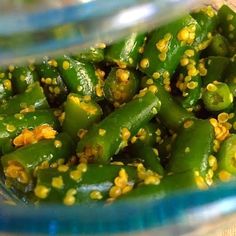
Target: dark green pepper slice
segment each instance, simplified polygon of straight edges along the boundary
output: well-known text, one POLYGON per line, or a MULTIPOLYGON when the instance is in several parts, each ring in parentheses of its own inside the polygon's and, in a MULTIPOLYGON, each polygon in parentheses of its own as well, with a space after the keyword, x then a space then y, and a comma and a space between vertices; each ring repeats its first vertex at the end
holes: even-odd
POLYGON ((58 130, 59 128, 59 123, 51 110, 38 110, 40 111, 31 112, 23 114, 24 113, 17 113, 13 115, 0 115, 0 146, 2 149, 4 144, 4 140, 11 138, 9 139, 11 139, 17 136, 24 128, 31 129, 41 125, 47 124, 54 128, 58 130))
POLYGON ((100 106, 95 102, 93 100, 89 99, 86 100, 86 97, 82 97, 76 94, 72 93, 68 95, 67 100, 65 104, 65 117, 62 126, 63 131, 67 133, 74 139, 78 139, 80 135, 84 133, 79 131, 84 131, 84 132, 92 125, 100 120, 102 114, 102 110, 100 106))
POLYGON ((23 66, 18 66, 13 68, 15 69, 10 73, 12 73, 12 77, 13 89, 16 94, 20 94, 25 92, 29 85, 37 81, 38 81, 38 75, 36 71, 31 68, 33 67, 23 66))
POLYGON ((88 62, 93 63, 98 63, 103 61, 104 59, 104 49, 106 46, 105 44, 101 43, 101 44, 94 46, 96 47, 91 47, 88 49, 78 54, 72 56, 76 59, 76 60, 88 62))
POLYGON ((182 56, 186 49, 194 43, 197 37, 198 31, 200 31, 200 27, 196 21, 189 15, 186 16, 171 23, 167 25, 163 26, 159 28, 153 32, 151 37, 145 46, 143 55, 139 65, 140 70, 146 74, 154 78, 160 78, 163 83, 165 84, 164 80, 169 80, 176 69, 182 56))
POLYGON ((130 70, 117 68, 112 68, 105 81, 104 88, 104 90, 105 98, 110 102, 116 107, 117 107, 131 100, 132 98, 137 92, 139 84, 139 80, 138 75, 136 72, 130 70))
POLYGON ((236 46, 235 44, 236 40, 236 14, 229 6, 225 5, 224 5, 219 9, 218 13, 219 19, 219 23, 220 31, 230 42, 234 43, 234 46, 236 46))
MULTIPOLYGON (((90 164, 88 165, 84 164, 80 164, 76 167, 60 166, 57 168, 44 169, 37 172, 37 183, 34 189, 34 193, 37 198, 39 203, 61 203, 67 205, 72 205, 82 203, 90 203, 94 202, 108 199, 112 195, 111 188, 116 185, 117 189, 123 190, 125 186, 121 185, 133 186, 137 178, 136 168, 129 166, 103 165, 90 164), (119 181, 117 181, 120 176, 120 172, 126 173, 128 178, 119 186, 119 181)), ((124 177, 119 179, 124 180, 124 177)))
POLYGON ((231 52, 230 51, 230 45, 228 41, 225 37, 220 34, 216 34, 212 39, 212 40, 208 48, 207 49, 207 54, 211 56, 220 56, 225 57, 230 56, 231 52))
POLYGON ((48 61, 44 60, 41 64, 37 65, 37 70, 39 74, 41 84, 44 90, 44 92, 50 105, 56 107, 62 104, 66 99, 67 93, 68 93, 67 88, 65 84, 62 79, 61 75, 59 73, 56 68, 58 63, 54 60, 48 61))
POLYGON ((2 156, 1 160, 4 170, 5 175, 9 182, 12 180, 26 185, 32 183, 33 179, 33 175, 37 168, 44 168, 44 166, 48 166, 53 163, 58 163, 56 162, 61 160, 66 161, 72 154, 74 149, 74 145, 71 139, 67 134, 61 133, 54 139, 42 140, 34 144, 24 146, 6 155, 2 156))
POLYGON ((144 44, 145 38, 145 34, 131 33, 133 34, 129 35, 126 39, 116 42, 106 48, 105 53, 105 60, 113 64, 116 64, 121 68, 131 67, 136 68, 137 65, 141 56, 142 48, 144 44))
POLYGON ((59 58, 56 60, 58 65, 57 68, 59 71, 70 93, 71 92, 76 93, 82 96, 88 95, 92 97, 96 97, 96 86, 98 86, 99 80, 97 75, 96 74, 95 67, 91 64, 87 62, 81 62, 74 59, 68 56, 63 56, 65 57, 59 58))
POLYGON ((207 173, 208 169, 208 159, 212 151, 213 145, 214 135, 214 131, 213 127, 208 120, 197 120, 193 119, 185 121, 182 127, 179 131, 175 140, 173 144, 169 163, 168 165, 168 169, 170 172, 177 173, 188 170, 192 170, 197 171, 199 175, 204 177, 207 173))
POLYGON ((3 101, 3 100, 8 98, 13 95, 12 82, 11 78, 12 76, 11 72, 7 72, 7 70, 4 70, 4 69, 0 67, 0 98, 2 103, 3 101))
POLYGON ((216 56, 209 56, 209 57, 205 59, 205 65, 207 72, 205 76, 203 78, 203 82, 204 86, 207 86, 207 84, 212 83, 215 81, 223 81, 225 76, 225 72, 230 60, 226 57, 216 56))
POLYGON ((236 59, 233 58, 229 63, 229 64, 226 69, 225 72, 223 79, 224 77, 224 82, 228 85, 230 90, 234 97, 236 97, 236 59))
POLYGON ((209 111, 222 111, 232 106, 233 104, 233 95, 230 90, 228 85, 225 83, 215 81, 212 83, 208 84, 204 90, 203 91, 202 97, 205 108, 209 111))
POLYGON ((236 134, 233 134, 230 136, 222 142, 219 150, 216 155, 218 164, 218 171, 217 169, 219 179, 223 181, 227 180, 227 177, 231 178, 231 175, 234 176, 236 175, 236 134))
POLYGON ((0 105, 0 114, 8 114, 8 115, 17 113, 25 109, 44 109, 49 108, 46 97, 45 96, 41 87, 37 81, 29 86, 23 94, 18 94, 14 96, 5 102, 0 105))
POLYGON ((137 158, 141 160, 146 168, 151 170, 157 173, 162 176, 164 175, 164 170, 160 163, 160 159, 159 158, 157 149, 151 148, 153 147, 148 146, 140 141, 137 142, 130 146, 131 155, 135 158, 137 158))
POLYGON ((182 191, 190 190, 194 190, 197 188, 203 190, 207 189, 208 187, 204 180, 204 179, 197 175, 194 171, 191 170, 179 173, 165 176, 161 181, 159 185, 142 185, 138 186, 128 193, 122 196, 117 200, 144 200, 159 199, 167 196, 171 194, 176 194, 182 191))
POLYGON ((156 95, 146 90, 141 91, 139 95, 133 100, 116 110, 110 114, 97 125, 93 126, 82 139, 78 142, 77 149, 77 154, 80 159, 92 162, 104 163, 108 162, 111 157, 119 152, 122 148, 126 146, 130 138, 137 133, 140 128, 157 114, 160 108, 160 102, 156 95))

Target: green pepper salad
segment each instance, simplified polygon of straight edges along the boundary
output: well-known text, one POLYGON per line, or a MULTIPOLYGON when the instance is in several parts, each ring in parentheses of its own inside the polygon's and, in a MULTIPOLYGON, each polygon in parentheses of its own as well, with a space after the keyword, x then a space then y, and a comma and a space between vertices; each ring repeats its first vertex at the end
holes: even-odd
POLYGON ((218 183, 232 180, 236 175, 236 104, 234 98, 236 94, 236 13, 224 4, 217 13, 210 5, 145 34, 132 33, 124 39, 109 45, 100 43, 82 52, 52 58, 46 57, 39 61, 0 68, 0 143, 2 179, 7 187, 26 199, 30 203, 39 205, 49 203, 72 205, 84 203, 124 201, 124 199, 159 198, 177 191, 192 189, 205 190, 218 183))

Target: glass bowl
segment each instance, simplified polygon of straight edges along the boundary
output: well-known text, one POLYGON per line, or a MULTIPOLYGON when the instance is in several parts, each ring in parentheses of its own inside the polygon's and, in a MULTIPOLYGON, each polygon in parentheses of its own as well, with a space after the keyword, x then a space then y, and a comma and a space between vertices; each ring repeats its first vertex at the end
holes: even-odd
MULTIPOLYGON (((82 205, 70 207, 51 205, 38 208, 22 203, 0 182, 0 235, 112 235, 213 235, 235 235, 236 231, 236 190, 234 181, 211 188, 206 191, 194 190, 183 192, 179 192, 167 197, 153 200, 120 202, 104 205, 99 204, 90 206, 82 205)), ((165 2, 172 2, 174 9, 182 9, 179 13, 186 9, 187 4, 183 7, 184 1, 177 0, 167 1, 131 1, 133 0, 115 2, 99 1, 102 5, 96 5, 97 1, 55 1, 59 5, 45 0, 43 7, 34 4, 23 10, 20 5, 16 9, 23 22, 19 28, 15 27, 15 19, 9 12, 9 2, 5 0, 3 4, 6 14, 0 15, 0 22, 6 17, 9 24, 5 27, 0 23, 0 63, 7 63, 34 55, 40 55, 46 52, 55 53, 61 53, 61 49, 73 50, 79 44, 81 49, 91 44, 103 40, 108 41, 121 37, 129 31, 137 29, 137 25, 130 25, 125 22, 122 26, 115 21, 109 24, 113 27, 97 29, 94 24, 94 18, 99 19, 107 25, 107 19, 103 13, 107 13, 110 8, 110 18, 115 10, 120 9, 119 14, 114 15, 125 14, 123 9, 135 10, 131 7, 134 3, 141 2, 147 6, 153 2, 153 9, 158 10, 162 2, 166 8, 165 2), (89 28, 79 31, 77 35, 70 34, 77 25, 73 22, 78 19, 89 28), (10 40, 8 47, 2 45, 4 37, 11 39, 14 34, 18 34, 24 38, 16 42, 10 40), (82 10, 75 7, 76 2, 80 2, 84 14, 78 18, 78 13, 82 10), (63 17, 54 17, 61 13, 66 14, 67 10, 72 12, 69 18, 63 17), (40 44, 36 44, 32 38, 39 40, 40 44), (97 10, 97 16, 90 10, 97 10), (27 15, 21 14, 27 9, 27 15), (57 34, 51 34, 56 30, 57 34), (65 33, 69 37, 64 37, 65 33), (40 24, 36 24, 37 20, 40 24)), ((161 17, 163 11, 154 21, 149 19, 153 17, 154 11, 147 11, 147 15, 141 19, 134 18, 143 31, 148 22, 148 27, 153 27, 159 18, 159 25, 170 18, 161 17)), ((218 1, 211 2, 217 5, 218 1)), ((11 1, 15 3, 20 1, 11 1)))

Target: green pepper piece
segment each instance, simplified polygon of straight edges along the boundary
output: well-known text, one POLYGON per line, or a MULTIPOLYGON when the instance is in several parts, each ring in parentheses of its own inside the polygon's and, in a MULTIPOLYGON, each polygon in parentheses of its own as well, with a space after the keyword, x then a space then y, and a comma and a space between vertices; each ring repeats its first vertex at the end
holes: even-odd
POLYGON ((97 96, 96 93, 96 86, 98 86, 98 84, 99 80, 97 75, 96 74, 95 67, 91 64, 87 62, 82 62, 75 60, 69 56, 65 56, 56 60, 58 65, 57 68, 61 75, 70 93, 71 92, 76 93, 82 96, 88 95, 94 98, 97 96))
POLYGON ((214 32, 217 26, 218 22, 217 14, 215 10, 214 10, 212 6, 206 6, 197 11, 191 14, 193 18, 197 21, 201 28, 201 30, 198 35, 198 40, 195 44, 195 47, 197 51, 201 51, 205 49, 210 43, 212 39, 212 35, 214 32))
POLYGON ((214 136, 214 131, 213 127, 208 120, 197 120, 193 119, 185 121, 181 129, 180 129, 174 142, 172 148, 168 169, 171 172, 176 173, 188 170, 193 170, 198 172, 201 176, 205 177, 208 170, 208 158, 212 152, 214 136))
POLYGON ((143 163, 146 168, 151 170, 161 175, 162 177, 164 174, 164 170, 160 163, 160 159, 159 158, 157 149, 151 148, 153 147, 148 146, 140 141, 137 142, 131 145, 130 149, 131 153, 132 156, 139 159, 143 161, 143 163))
POLYGON ((13 89, 16 94, 20 94, 25 92, 29 85, 37 81, 38 81, 38 75, 36 71, 31 67, 23 66, 17 66, 16 68, 15 66, 12 72, 12 79, 13 89))
POLYGON ((220 81, 224 80, 225 74, 226 69, 229 63, 229 58, 220 56, 209 56, 209 57, 205 59, 205 66, 207 70, 207 74, 203 77, 203 82, 204 86, 207 86, 207 84, 212 83, 215 81, 220 81))
POLYGON ((5 175, 9 182, 10 183, 12 179, 22 184, 28 185, 32 183, 34 171, 38 168, 43 168, 43 165, 49 165, 56 162, 61 160, 66 161, 72 154, 74 150, 74 145, 71 139, 68 135, 64 133, 60 133, 55 139, 42 140, 34 144, 29 145, 19 148, 13 152, 2 156, 1 160, 4 170, 5 175), (42 164, 42 167, 39 165, 42 164))
POLYGON ((51 110, 39 110, 39 111, 31 112, 23 114, 24 113, 19 113, 12 115, 1 115, 0 118, 1 122, 0 123, 0 148, 3 148, 5 139, 10 139, 15 138, 24 128, 32 129, 38 126, 42 125, 47 124, 58 130, 60 126, 59 127, 59 123, 51 110))
POLYGON ((177 130, 186 119, 193 117, 193 114, 189 112, 179 104, 173 98, 164 88, 162 88, 164 87, 157 82, 155 83, 158 89, 157 96, 159 99, 161 103, 161 107, 157 117, 159 117, 162 123, 169 129, 173 130, 177 130))
POLYGON ((226 139, 222 142, 219 150, 216 155, 218 163, 218 170, 217 170, 219 178, 224 181, 224 174, 222 173, 226 172, 230 175, 236 176, 236 161, 235 157, 236 149, 236 134, 232 134, 226 139))
POLYGON ((86 131, 91 125, 99 121, 101 117, 102 113, 102 110, 100 106, 92 100, 87 100, 83 97, 80 96, 72 93, 68 95, 67 100, 65 104, 65 118, 63 122, 62 128, 64 132, 68 133, 73 139, 78 139, 78 137, 80 130, 86 131))
POLYGON ((76 167, 59 166, 56 170, 56 168, 51 168, 39 170, 37 173, 37 181, 36 185, 34 189, 34 194, 38 200, 39 204, 48 203, 62 203, 66 205, 71 205, 83 203, 90 203, 95 202, 101 200, 105 200, 109 197, 109 193, 110 189, 114 186, 114 180, 119 176, 119 172, 123 169, 127 173, 128 177, 128 185, 133 186, 136 181, 137 175, 136 168, 129 166, 103 165, 90 164, 88 165, 84 164, 80 164, 76 167))
POLYGON ((131 136, 135 135, 140 128, 157 114, 159 110, 161 105, 159 100, 153 93, 146 90, 147 91, 141 91, 139 95, 136 98, 113 112, 104 119, 97 125, 93 126, 82 139, 78 142, 77 149, 77 154, 79 158, 84 159, 90 162, 106 163, 113 155, 118 153, 123 147, 127 146, 128 141, 131 136))
POLYGON ((224 37, 225 36, 230 42, 234 43, 234 46, 236 46, 235 44, 236 40, 236 14, 229 6, 225 5, 224 5, 219 9, 218 13, 219 19, 219 25, 220 31, 224 37))
POLYGON ((76 60, 81 61, 93 63, 98 63, 103 61, 104 59, 104 49, 105 45, 101 44, 102 47, 90 47, 90 48, 86 50, 81 52, 81 53, 74 55, 73 56, 76 60))
POLYGON ((9 71, 8 73, 7 71, 0 67, 0 98, 2 103, 5 99, 6 99, 13 95, 12 85, 12 81, 11 80, 12 75, 9 71))
POLYGON ((48 61, 44 60, 41 64, 37 65, 37 70, 40 76, 40 81, 44 91, 46 97, 50 105, 56 107, 62 104, 66 99, 68 93, 67 88, 65 84, 62 79, 61 75, 59 73, 56 68, 57 64, 55 60, 48 61))
POLYGON ((193 108, 201 97, 201 89, 202 81, 201 76, 202 68, 199 68, 201 64, 199 61, 199 54, 195 50, 189 49, 190 50, 186 50, 180 61, 180 67, 179 71, 180 71, 176 84, 176 87, 181 91, 182 95, 181 103, 184 108, 193 108))
POLYGON ((0 114, 8 114, 8 115, 17 113, 24 109, 30 108, 37 109, 45 109, 49 107, 45 96, 43 92, 43 90, 37 81, 29 86, 23 94, 18 94, 14 96, 5 102, 0 105, 0 114))
POLYGON ((120 68, 124 68, 129 67, 136 68, 136 67, 141 56, 140 51, 141 51, 145 41, 145 34, 143 34, 133 33, 123 40, 114 43, 106 48, 105 53, 105 60, 113 64, 117 64, 120 68))
POLYGON ((136 72, 129 70, 125 69, 115 68, 113 67, 105 80, 104 89, 105 98, 110 102, 116 107, 120 106, 121 105, 126 102, 130 101, 135 94, 137 93, 139 85, 139 80, 138 75, 136 72))
POLYGON ((230 90, 228 84, 216 81, 215 81, 212 83, 208 84, 204 90, 203 91, 202 97, 205 108, 209 111, 221 111, 225 109, 230 108, 233 104, 233 95, 230 90))
POLYGON ((133 190, 126 194, 121 196, 118 200, 118 201, 123 200, 149 200, 162 198, 171 194, 175 194, 185 190, 194 190, 197 188, 203 190, 208 188, 207 184, 204 181, 200 176, 197 176, 195 172, 191 170, 175 174, 165 176, 161 181, 159 185, 141 185, 133 189, 133 190))
POLYGON ((212 39, 212 40, 208 48, 207 49, 207 54, 211 56, 220 56, 225 57, 230 56, 231 52, 230 51, 230 45, 228 41, 225 37, 220 34, 216 34, 212 39))
POLYGON ((143 57, 139 64, 140 70, 146 74, 154 78, 160 78, 162 83, 166 80, 170 79, 177 67, 181 57, 184 53, 197 39, 198 31, 200 31, 200 27, 196 21, 189 15, 184 17, 173 22, 169 24, 159 28, 153 32, 151 38, 147 43, 144 49, 143 57))

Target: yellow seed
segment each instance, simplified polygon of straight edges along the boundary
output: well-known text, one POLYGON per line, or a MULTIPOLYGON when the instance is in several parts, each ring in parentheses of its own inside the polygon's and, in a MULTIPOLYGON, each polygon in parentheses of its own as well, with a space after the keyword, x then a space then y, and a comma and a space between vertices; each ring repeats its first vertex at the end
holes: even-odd
POLYGON ((70 68, 70 63, 68 61, 64 61, 62 65, 62 67, 65 71, 66 70, 70 68))
POLYGON ((101 200, 103 197, 101 192, 97 190, 95 190, 90 193, 90 198, 94 200, 101 200))
POLYGON ((113 186, 113 188, 112 186, 109 192, 109 196, 112 198, 116 198, 119 197, 122 193, 122 189, 121 188, 117 186, 113 186))
POLYGON ((187 58, 182 58, 180 62, 181 66, 185 66, 189 64, 189 59, 187 58))
POLYGON ((131 139, 131 143, 135 143, 137 141, 137 137, 135 136, 134 135, 131 139))
POLYGON ((184 41, 184 42, 188 40, 189 38, 189 30, 188 32, 187 28, 184 28, 180 30, 177 36, 178 40, 180 41, 184 41))
POLYGON ((153 85, 152 85, 148 87, 148 90, 154 94, 155 94, 159 91, 158 90, 157 86, 153 85))
POLYGON ((122 168, 119 172, 119 176, 122 178, 128 179, 128 176, 126 170, 122 168))
POLYGON ((172 39, 172 37, 171 33, 168 33, 164 35, 164 39, 168 41, 172 39))
POLYGON ((121 131, 121 138, 124 140, 128 140, 129 139, 131 135, 130 131, 126 128, 122 128, 121 131))
POLYGON ((146 82, 147 85, 152 85, 154 83, 152 79, 148 79, 146 82))
POLYGON ((45 81, 46 84, 48 85, 52 84, 52 79, 50 78, 46 78, 45 81))
POLYGON ((195 181, 198 188, 202 190, 208 189, 208 187, 204 180, 202 176, 195 176, 195 181))
POLYGON ((188 57, 193 57, 195 54, 194 50, 190 49, 187 50, 183 53, 188 57))
POLYGON ((106 130, 104 129, 99 129, 98 133, 99 133, 100 136, 104 136, 106 134, 106 130))
POLYGON ((213 92, 217 90, 217 86, 212 83, 209 83, 206 88, 208 91, 213 92))
POLYGON ((63 203, 68 206, 70 206, 74 204, 76 200, 74 196, 72 195, 66 195, 63 200, 63 203))
POLYGON ((159 72, 154 72, 152 76, 154 79, 159 79, 161 75, 159 72))
POLYGON ((194 121, 190 120, 186 120, 188 121, 185 121, 183 126, 185 127, 183 128, 187 128, 186 129, 191 127, 194 123, 194 121))
POLYGON ((143 69, 145 69, 149 67, 149 60, 147 58, 143 58, 140 62, 140 67, 143 69))
POLYGON ((58 168, 57 168, 59 172, 67 172, 69 168, 67 165, 59 165, 58 168))
POLYGON ((7 124, 6 126, 6 130, 9 132, 14 132, 16 129, 17 128, 13 125, 7 124))
POLYGON ((144 184, 147 185, 151 184, 156 185, 158 185, 160 182, 160 178, 158 176, 154 176, 150 175, 151 176, 147 176, 144 180, 144 184))
POLYGON ((59 177, 53 177, 52 180, 52 184, 51 182, 52 187, 59 189, 62 189, 64 185, 63 179, 62 176, 57 176, 59 177))
POLYGON ((83 173, 85 173, 86 172, 88 167, 86 163, 81 163, 77 166, 77 170, 83 173))
POLYGON ((121 188, 124 188, 127 184, 127 179, 125 178, 120 177, 116 177, 114 181, 115 186, 117 186, 121 188))
POLYGON ((54 142, 54 146, 57 148, 61 148, 62 146, 62 142, 59 140, 55 140, 54 142))
POLYGON ((168 55, 164 52, 162 53, 160 53, 159 56, 160 61, 165 61, 167 56, 168 55))
POLYGON ((57 61, 53 59, 51 60, 50 61, 49 59, 48 64, 54 67, 57 67, 58 65, 57 61))
POLYGON ((217 117, 217 118, 219 122, 219 123, 223 123, 227 122, 229 118, 229 114, 225 112, 220 113, 217 117))
POLYGON ((7 90, 11 90, 12 89, 12 85, 11 81, 7 79, 8 80, 4 80, 3 84, 4 86, 7 90))
POLYGON ((117 69, 116 74, 117 79, 121 82, 127 82, 129 78, 130 74, 131 73, 127 70, 119 69, 117 69))
POLYGON ((76 181, 79 181, 81 179, 82 175, 81 171, 77 170, 74 170, 70 172, 70 178, 76 181))
POLYGON ((222 170, 219 172, 219 178, 222 182, 226 182, 231 180, 231 175, 228 171, 222 170))
POLYGON ((187 88, 191 89, 195 89, 198 85, 198 82, 190 81, 192 82, 187 83, 187 88))
POLYGON ((42 185, 37 185, 35 189, 34 190, 35 197, 36 196, 39 198, 44 199, 48 196, 50 189, 42 185))
POLYGON ((190 148, 188 147, 185 148, 185 153, 189 153, 190 152, 190 148))
POLYGON ((216 171, 217 169, 217 160, 215 156, 211 155, 210 155, 208 159, 209 166, 211 167, 213 171, 216 171))
POLYGON ((122 190, 122 194, 125 194, 129 192, 133 189, 133 186, 132 185, 129 185, 125 186, 122 190))

